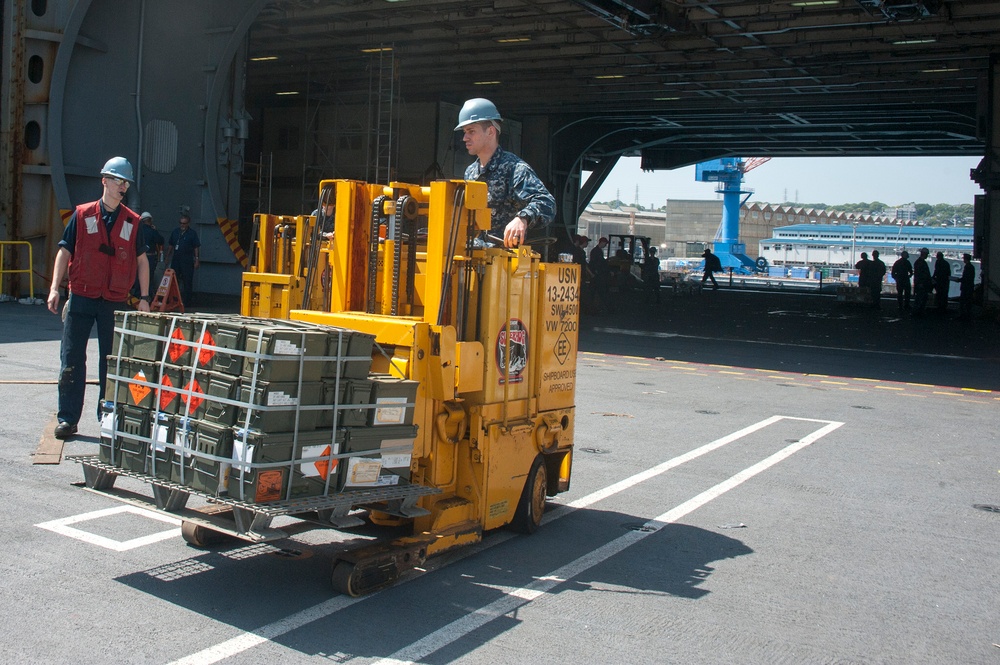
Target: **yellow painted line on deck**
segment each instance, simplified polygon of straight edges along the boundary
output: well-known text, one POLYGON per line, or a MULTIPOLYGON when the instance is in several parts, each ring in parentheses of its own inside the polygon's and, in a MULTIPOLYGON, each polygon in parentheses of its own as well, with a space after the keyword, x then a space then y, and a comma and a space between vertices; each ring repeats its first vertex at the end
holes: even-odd
POLYGON ((867 392, 867 391, 863 389, 851 388, 840 388, 838 389, 846 391, 863 392, 867 392))
POLYGON ((958 393, 954 393, 939 391, 933 391, 933 394, 948 396, 954 396, 956 397, 960 395, 958 393))
POLYGON ((688 367, 674 366, 670 366, 670 368, 674 369, 690 371, 697 371, 697 367, 688 367))
POLYGON ((897 391, 901 391, 905 390, 905 389, 901 387, 890 386, 876 385, 878 386, 873 386, 877 389, 890 390, 897 391))
POLYGON ((855 377, 854 379, 855 381, 866 382, 876 383, 880 380, 876 379, 861 378, 855 377))
POLYGON ((906 385, 916 387, 931 388, 936 387, 932 384, 912 383, 909 382, 904 385, 906 385))
POLYGON ((988 394, 992 392, 993 391, 981 389, 963 388, 961 388, 962 391, 978 393, 984 393, 988 394))
POLYGON ((918 394, 914 393, 909 393, 905 392, 900 395, 906 397, 924 398, 927 398, 927 395, 918 394))
POLYGON ((829 378, 829 375, 816 374, 812 373, 806 373, 805 376, 815 377, 828 378, 829 378))
POLYGON ((744 372, 730 371, 720 370, 719 373, 722 374, 740 375, 744 375, 746 373, 744 372))
POLYGON ((828 380, 824 380, 819 382, 825 384, 838 385, 849 385, 849 383, 847 382, 833 381, 828 380))
POLYGON ((633 365, 646 366, 650 366, 650 363, 646 362, 635 362, 629 361, 625 364, 633 365))

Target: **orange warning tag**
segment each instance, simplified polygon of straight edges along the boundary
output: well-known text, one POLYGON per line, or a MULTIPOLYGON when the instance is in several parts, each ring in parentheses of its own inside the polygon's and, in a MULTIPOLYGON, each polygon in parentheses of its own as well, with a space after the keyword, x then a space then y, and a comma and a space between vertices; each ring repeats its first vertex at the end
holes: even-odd
POLYGON ((198 358, 198 363, 203 366, 208 365, 214 356, 215 354, 215 341, 210 332, 206 330, 202 336, 201 341, 203 347, 200 352, 198 358))
MULTIPOLYGON (((176 363, 180 357, 184 355, 187 351, 188 347, 189 346, 175 342, 171 342, 168 348, 168 354, 172 362, 176 363)), ((176 327, 171 335, 171 338, 180 342, 186 341, 183 331, 176 327)))
POLYGON ((283 476, 283 471, 279 469, 272 469, 270 470, 260 470, 258 477, 258 484, 255 498, 256 502, 263 502, 276 501, 281 499, 281 492, 283 476))
POLYGON ((165 390, 167 387, 174 387, 168 375, 163 375, 161 382, 161 386, 159 402, 159 407, 161 411, 167 411, 167 408, 177 395, 177 392, 165 390))
POLYGON ((186 389, 194 394, 191 395, 185 394, 181 396, 182 401, 188 406, 191 412, 195 412, 204 400, 204 393, 198 381, 193 377, 186 387, 186 389))
MULTIPOLYGON (((331 460, 325 459, 321 459, 314 462, 314 467, 325 482, 330 472, 335 471, 339 461, 338 459, 331 460)), ((331 454, 331 447, 328 445, 320 455, 325 457, 331 454)))
MULTIPOLYGON (((152 389, 148 386, 135 383, 130 383, 128 386, 129 391, 133 400, 133 404, 137 406, 141 404, 152 391, 152 389)), ((134 381, 139 381, 146 382, 147 378, 142 370, 138 370, 136 374, 132 377, 134 381)))

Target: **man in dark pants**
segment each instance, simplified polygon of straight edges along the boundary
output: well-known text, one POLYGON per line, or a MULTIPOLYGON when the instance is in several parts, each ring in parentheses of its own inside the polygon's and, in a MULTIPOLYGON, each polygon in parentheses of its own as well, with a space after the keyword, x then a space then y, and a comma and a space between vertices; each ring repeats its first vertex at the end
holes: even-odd
POLYGON ((900 258, 893 265, 891 271, 891 275, 896 284, 897 300, 899 311, 909 310, 911 297, 911 277, 913 274, 913 268, 908 259, 909 255, 907 251, 902 251, 900 258))
POLYGON ((914 296, 914 303, 913 316, 918 317, 923 316, 928 298, 933 286, 933 282, 930 270, 926 260, 930 251, 926 248, 921 248, 917 259, 914 264, 914 276, 913 280, 914 296))
POLYGON ((960 278, 960 310, 959 319, 962 321, 971 321, 972 317, 972 306, 973 294, 975 286, 975 267, 971 264, 972 255, 964 252, 963 257, 964 264, 962 274, 960 278))
POLYGON ((190 307, 192 296, 194 271, 200 267, 200 240, 197 234, 190 226, 190 216, 186 213, 182 213, 179 220, 179 227, 172 231, 167 248, 165 264, 174 270, 180 283, 180 294, 182 302, 185 307, 190 307))
POLYGON ((880 309, 880 297, 884 276, 886 272, 886 267, 879 257, 879 250, 873 250, 870 265, 871 271, 869 285, 872 303, 873 308, 880 309))
POLYGON ((124 157, 114 157, 102 169, 103 196, 99 200, 77 206, 66 227, 55 260, 47 307, 53 313, 59 313, 59 286, 68 273, 69 294, 61 343, 61 367, 58 385, 58 423, 53 434, 62 440, 76 434, 83 408, 86 384, 86 349, 91 332, 96 322, 99 347, 99 386, 103 391, 107 374, 107 357, 112 351, 115 311, 122 309, 137 275, 140 286, 139 311, 148 312, 150 297, 148 288, 149 270, 138 216, 121 202, 134 176, 132 167, 124 157))
POLYGON ((648 303, 651 298, 655 299, 655 304, 660 304, 660 279, 659 274, 660 260, 657 256, 657 249, 653 246, 649 246, 643 262, 641 271, 645 293, 644 303, 648 303))
POLYGON ((943 252, 937 252, 933 273, 933 278, 935 294, 935 302, 937 310, 937 314, 942 317, 947 315, 948 300, 949 296, 951 277, 951 268, 949 262, 945 258, 943 252))
POLYGON ((713 286, 713 290, 718 289, 718 284, 714 276, 714 272, 722 271, 722 267, 720 259, 711 250, 706 248, 703 253, 704 261, 704 272, 701 282, 703 286, 707 280, 711 280, 713 286))
MULTIPOLYGON (((164 238, 159 232, 153 224, 153 215, 149 212, 143 212, 140 217, 140 229, 144 235, 139 240, 145 244, 147 249, 146 254, 147 260, 149 267, 149 277, 150 287, 153 286, 155 279, 155 273, 164 242, 164 238)), ((137 278, 133 288, 132 295, 138 298, 141 294, 141 289, 137 278)))

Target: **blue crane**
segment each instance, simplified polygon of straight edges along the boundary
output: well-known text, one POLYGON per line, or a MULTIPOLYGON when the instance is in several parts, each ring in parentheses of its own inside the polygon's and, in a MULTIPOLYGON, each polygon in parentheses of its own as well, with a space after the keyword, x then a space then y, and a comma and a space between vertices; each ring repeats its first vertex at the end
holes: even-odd
POLYGON ((746 191, 742 188, 743 177, 745 173, 770 160, 769 157, 744 159, 736 157, 727 157, 697 164, 695 177, 698 182, 719 182, 717 191, 723 194, 723 211, 722 220, 713 242, 713 251, 719 258, 723 267, 727 269, 731 268, 739 272, 754 272, 757 267, 753 259, 747 256, 745 244, 739 242, 739 214, 741 206, 752 194, 752 190, 746 191), (744 194, 746 198, 741 199, 744 194))

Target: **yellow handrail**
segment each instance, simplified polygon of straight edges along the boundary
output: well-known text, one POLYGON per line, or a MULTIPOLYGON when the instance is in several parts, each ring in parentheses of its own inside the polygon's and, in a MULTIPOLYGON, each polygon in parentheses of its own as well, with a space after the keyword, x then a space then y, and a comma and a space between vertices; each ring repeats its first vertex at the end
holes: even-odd
POLYGON ((28 273, 29 277, 29 298, 34 298, 35 291, 33 285, 33 257, 31 244, 27 241, 0 241, 0 295, 4 294, 3 283, 4 274, 9 273, 28 273), (4 248, 8 245, 25 245, 28 249, 28 267, 25 269, 6 269, 4 266, 4 248))

